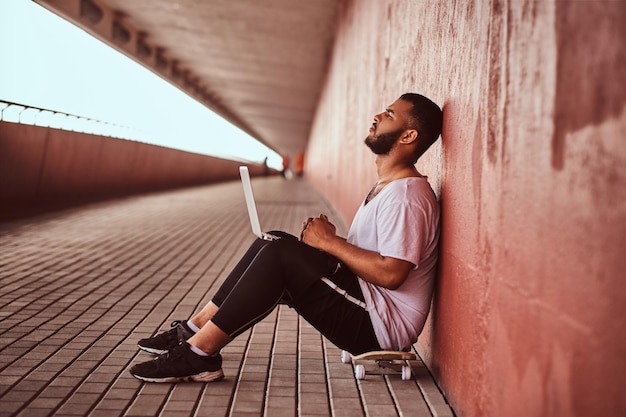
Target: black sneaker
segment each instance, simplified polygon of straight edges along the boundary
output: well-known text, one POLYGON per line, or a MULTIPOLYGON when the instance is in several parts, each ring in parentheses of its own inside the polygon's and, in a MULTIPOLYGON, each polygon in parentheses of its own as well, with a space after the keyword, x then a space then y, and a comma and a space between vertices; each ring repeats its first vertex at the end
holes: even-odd
POLYGON ((185 320, 176 320, 171 323, 171 329, 149 338, 141 339, 138 343, 139 348, 147 352, 159 355, 165 353, 170 349, 176 346, 181 341, 185 341, 195 334, 193 330, 189 328, 185 320))
POLYGON ((161 383, 193 381, 202 382, 216 381, 223 378, 224 375, 221 367, 222 363, 222 358, 219 353, 211 356, 202 356, 198 355, 192 351, 190 346, 186 341, 182 341, 166 353, 157 357, 150 361, 134 365, 129 371, 134 377, 147 382, 157 382, 161 383))

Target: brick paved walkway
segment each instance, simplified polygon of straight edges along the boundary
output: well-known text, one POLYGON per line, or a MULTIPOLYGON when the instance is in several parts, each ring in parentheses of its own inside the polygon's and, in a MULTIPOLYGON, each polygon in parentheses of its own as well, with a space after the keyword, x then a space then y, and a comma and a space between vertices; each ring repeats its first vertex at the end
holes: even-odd
MULTIPOLYGON (((129 375, 128 366, 152 357, 136 349, 136 340, 150 335, 157 329, 166 329, 173 319, 186 318, 206 303, 253 239, 239 182, 147 195, 91 205, 19 222, 0 224, 0 416, 237 416, 362 416, 448 416, 453 415, 421 361, 414 362, 414 381, 401 381, 400 376, 369 376, 363 381, 355 381, 351 366, 340 363, 340 351, 286 307, 282 307, 223 350, 225 379, 215 383, 145 384, 129 375)), ((282 229, 296 234, 303 219, 323 212, 336 215, 305 182, 271 178, 253 180, 262 224, 265 229, 282 229)), ((345 234, 345 228, 338 224, 340 233, 345 234)))

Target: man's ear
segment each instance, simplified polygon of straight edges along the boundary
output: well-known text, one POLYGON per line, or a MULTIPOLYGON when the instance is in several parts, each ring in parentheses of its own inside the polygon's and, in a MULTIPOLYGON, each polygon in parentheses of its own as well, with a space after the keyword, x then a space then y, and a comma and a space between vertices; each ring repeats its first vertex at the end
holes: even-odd
POLYGON ((409 144, 415 142, 417 139, 419 134, 417 130, 413 129, 407 129, 402 135, 400 139, 400 142, 404 144, 409 144))

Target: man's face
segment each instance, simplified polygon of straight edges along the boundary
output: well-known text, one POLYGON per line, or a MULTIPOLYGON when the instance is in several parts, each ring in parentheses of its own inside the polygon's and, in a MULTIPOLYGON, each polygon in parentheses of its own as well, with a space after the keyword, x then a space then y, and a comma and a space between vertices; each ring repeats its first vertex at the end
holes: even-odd
POLYGON ((407 115, 412 105, 411 103, 398 99, 383 112, 374 116, 374 122, 371 127, 369 135, 365 138, 365 143, 376 155, 387 155, 393 148, 402 134, 407 128, 407 115))
POLYGON ((380 155, 387 155, 392 149, 398 140, 405 129, 401 128, 400 129, 390 132, 383 133, 379 134, 370 133, 365 139, 365 143, 375 154, 380 155))

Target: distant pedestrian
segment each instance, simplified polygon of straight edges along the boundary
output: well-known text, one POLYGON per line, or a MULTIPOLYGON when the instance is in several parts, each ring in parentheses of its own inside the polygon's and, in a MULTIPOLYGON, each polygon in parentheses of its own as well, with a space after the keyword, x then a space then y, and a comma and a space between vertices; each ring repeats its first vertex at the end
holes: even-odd
POLYGON ((287 155, 283 155, 282 158, 282 167, 281 176, 282 174, 283 178, 287 178, 289 167, 289 165, 290 161, 288 156, 287 155))
POLYGON ((298 177, 302 177, 304 172, 304 153, 303 151, 299 151, 295 156, 294 163, 295 175, 298 177))

